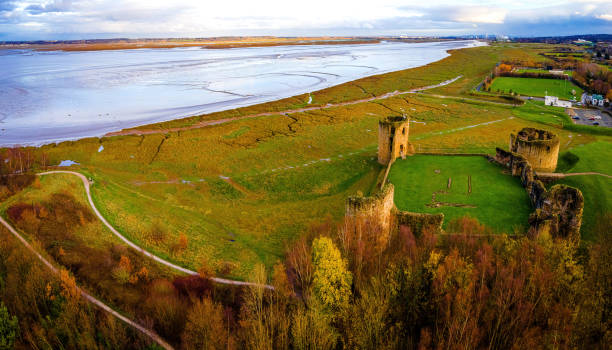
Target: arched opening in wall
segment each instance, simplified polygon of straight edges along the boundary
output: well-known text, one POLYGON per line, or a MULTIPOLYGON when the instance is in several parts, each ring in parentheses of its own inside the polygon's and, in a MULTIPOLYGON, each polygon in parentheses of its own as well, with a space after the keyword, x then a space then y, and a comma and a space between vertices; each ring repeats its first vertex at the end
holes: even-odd
POLYGON ((550 146, 547 146, 547 151, 550 151, 550 146))
POLYGON ((404 153, 404 146, 402 143, 400 146, 400 157, 402 157, 403 159, 404 153))
POLYGON ((402 134, 405 135, 406 133, 406 128, 404 128, 406 127, 402 128, 402 134))

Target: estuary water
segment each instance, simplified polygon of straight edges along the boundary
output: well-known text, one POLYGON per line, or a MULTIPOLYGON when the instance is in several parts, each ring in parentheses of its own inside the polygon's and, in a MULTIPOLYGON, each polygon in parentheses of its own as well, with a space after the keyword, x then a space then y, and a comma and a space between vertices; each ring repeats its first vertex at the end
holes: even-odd
POLYGON ((78 52, 15 50, 0 50, 0 146, 21 145, 34 145, 102 135, 109 132, 140 125, 229 109, 271 101, 317 90, 368 76, 425 65, 448 56, 447 50, 484 45, 477 41, 455 41, 424 43, 390 43, 347 45, 316 45, 218 49, 186 48, 78 52))

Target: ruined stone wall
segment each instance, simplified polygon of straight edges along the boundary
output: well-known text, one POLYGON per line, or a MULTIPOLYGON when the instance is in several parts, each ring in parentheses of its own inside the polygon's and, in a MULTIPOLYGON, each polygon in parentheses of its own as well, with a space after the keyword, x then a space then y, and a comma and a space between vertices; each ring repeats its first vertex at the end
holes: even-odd
POLYGON ((441 232, 444 219, 444 214, 441 213, 437 214, 417 213, 401 211, 395 212, 398 227, 407 226, 415 236, 419 236, 426 232, 436 234, 441 232))
POLYGON ((584 201, 581 191, 575 188, 564 185, 556 185, 547 191, 543 183, 537 179, 537 174, 523 155, 496 148, 495 160, 499 163, 508 167, 514 176, 520 177, 522 184, 526 190, 533 205, 536 210, 530 216, 529 222, 530 226, 530 234, 535 235, 546 233, 556 237, 566 238, 576 242, 580 240, 580 231, 584 201))
POLYGON ((556 168, 560 144, 558 136, 547 131, 531 128, 524 128, 517 134, 510 134, 510 150, 511 152, 523 155, 535 170, 546 172, 553 172, 556 168))
POLYGON ((584 203, 584 199, 580 190, 569 186, 560 184, 553 187, 542 195, 541 204, 530 216, 529 221, 531 229, 531 234, 538 235, 544 233, 550 234, 554 237, 558 237, 570 240, 575 243, 578 243, 580 239, 580 230, 582 219, 584 203))
POLYGON ((392 217, 392 212, 394 208, 394 186, 391 184, 386 184, 383 188, 372 196, 368 197, 358 196, 353 196, 348 198, 346 204, 346 216, 353 217, 362 217, 375 220, 380 224, 381 228, 384 232, 388 232, 391 225, 392 217))
POLYGON ((444 218, 444 214, 433 214, 406 212, 397 210, 394 204, 394 186, 391 184, 386 184, 381 191, 370 197, 355 196, 347 198, 346 209, 346 217, 364 218, 368 220, 373 220, 380 225, 382 232, 387 233, 394 229, 404 226, 409 227, 411 231, 414 235, 420 235, 424 232, 438 233, 442 231, 442 226, 444 218))

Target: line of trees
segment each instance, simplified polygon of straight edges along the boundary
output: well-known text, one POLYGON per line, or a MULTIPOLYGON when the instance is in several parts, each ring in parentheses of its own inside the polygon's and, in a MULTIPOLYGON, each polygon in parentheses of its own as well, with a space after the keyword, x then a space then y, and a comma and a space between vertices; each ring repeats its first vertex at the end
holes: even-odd
POLYGON ((581 85, 596 93, 600 94, 612 101, 612 92, 611 88, 612 84, 612 72, 606 67, 601 66, 595 63, 590 63, 582 62, 577 64, 576 68, 573 75, 573 79, 577 81, 581 85))
MULTIPOLYGON (((547 237, 514 240, 502 235, 486 239, 458 234, 442 244, 431 234, 416 236, 405 226, 386 238, 372 221, 348 222, 338 229, 326 224, 314 230, 311 239, 302 237, 288 250, 286 262, 277 264, 271 273, 275 292, 253 286, 245 292, 237 322, 234 327, 220 305, 207 298, 202 299, 188 316, 189 321, 182 338, 184 348, 309 349, 460 349, 579 348, 604 349, 612 342, 611 295, 612 268, 608 265, 612 254, 612 241, 607 231, 611 222, 609 217, 598 242, 582 250, 568 242, 547 237)), ((473 232, 487 229, 470 217, 453 222, 453 228, 473 232)), ((253 282, 265 283, 267 272, 259 265, 253 276, 253 282)))

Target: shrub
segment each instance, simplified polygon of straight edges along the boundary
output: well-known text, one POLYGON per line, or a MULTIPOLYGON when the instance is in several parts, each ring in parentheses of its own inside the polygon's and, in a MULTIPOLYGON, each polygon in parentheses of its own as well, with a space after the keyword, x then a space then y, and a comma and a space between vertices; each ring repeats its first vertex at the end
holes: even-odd
POLYGON ((13 349, 16 339, 19 333, 19 327, 17 317, 9 315, 8 311, 4 304, 0 302, 0 350, 8 350, 13 349))

